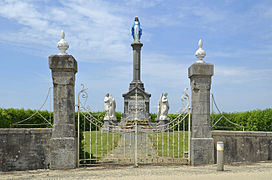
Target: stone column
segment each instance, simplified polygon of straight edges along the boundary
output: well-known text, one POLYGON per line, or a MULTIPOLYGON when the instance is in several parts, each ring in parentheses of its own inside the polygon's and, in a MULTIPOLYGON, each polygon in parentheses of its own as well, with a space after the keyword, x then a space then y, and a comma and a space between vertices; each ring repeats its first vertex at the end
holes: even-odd
POLYGON ((192 127, 191 146, 190 150, 191 160, 192 165, 196 165, 213 164, 214 162, 214 142, 211 134, 210 117, 210 98, 211 78, 214 72, 214 68, 213 64, 206 63, 202 60, 206 55, 204 50, 202 48, 202 42, 201 39, 199 43, 200 49, 196 52, 196 56, 200 59, 198 61, 189 67, 188 71, 188 75, 190 79, 191 90, 192 104, 192 127))
MULTIPOLYGON (((53 55, 49 57, 49 66, 52 71, 53 86, 54 108, 54 123, 52 132, 52 136, 50 140, 50 169, 66 169, 75 168, 77 163, 77 143, 75 129, 75 89, 74 91, 75 83, 75 75, 77 71, 77 62, 73 56, 67 54, 64 49, 64 51, 58 55, 53 55)), ((69 45, 62 42, 58 44, 60 50, 62 48, 69 45)), ((62 40, 64 41, 64 32, 62 40)))
POLYGON ((142 81, 140 80, 141 76, 140 78, 141 72, 141 47, 144 45, 140 42, 134 41, 131 45, 133 48, 133 81, 135 82, 142 81))

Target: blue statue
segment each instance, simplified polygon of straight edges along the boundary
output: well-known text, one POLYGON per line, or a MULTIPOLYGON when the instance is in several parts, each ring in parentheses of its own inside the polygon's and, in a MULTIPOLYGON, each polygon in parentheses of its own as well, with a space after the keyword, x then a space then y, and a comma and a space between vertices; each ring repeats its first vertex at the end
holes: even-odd
POLYGON ((136 15, 135 20, 133 26, 131 30, 134 41, 136 41, 140 42, 140 40, 142 33, 142 28, 139 21, 138 17, 136 15))

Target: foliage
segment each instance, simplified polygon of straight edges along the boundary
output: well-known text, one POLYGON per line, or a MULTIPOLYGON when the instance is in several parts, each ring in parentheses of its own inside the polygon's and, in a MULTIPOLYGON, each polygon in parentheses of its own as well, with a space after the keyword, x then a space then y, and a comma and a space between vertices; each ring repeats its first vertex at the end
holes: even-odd
MULTIPOLYGON (((222 114, 232 122, 245 127, 245 131, 272 131, 272 109, 269 108, 264 110, 255 110, 246 112, 224 113, 222 114)), ((20 123, 20 126, 15 124, 27 118, 36 113, 36 110, 30 110, 9 108, 7 109, 0 108, 0 128, 20 128, 25 127, 32 128, 36 127, 41 128, 47 128, 51 127, 41 116, 37 114, 31 118, 24 122, 20 123), (31 125, 22 125, 24 124, 33 124, 31 125)), ((96 123, 103 122, 104 112, 93 112, 91 113, 81 112, 80 115, 81 126, 80 129, 84 129, 84 119, 85 121, 85 130, 89 132, 90 122, 86 119, 91 119, 92 123, 91 127, 93 131, 97 129, 95 125, 96 123)), ((242 130, 242 128, 234 125, 222 118, 216 125, 213 129, 239 130, 242 130)), ((53 124, 53 113, 46 111, 38 111, 42 116, 48 120, 53 124)), ((213 125, 221 116, 220 114, 211 114, 211 124, 213 125)), ((169 118, 173 120, 179 115, 176 114, 168 114, 169 118)), ((116 112, 118 122, 122 121, 121 120, 122 113, 116 112)), ((152 121, 155 122, 157 114, 151 114, 152 121)), ((186 117, 185 122, 186 131, 187 130, 188 124, 188 117, 186 117)), ((75 112, 76 125, 77 123, 77 117, 79 113, 75 112)), ((180 131, 182 128, 182 121, 180 124, 180 131)))
POLYGON ((48 128, 53 127, 43 119, 42 116, 53 124, 53 114, 52 112, 44 111, 39 111, 33 110, 27 109, 29 110, 21 109, 13 109, 15 108, 4 109, 0 108, 0 128, 27 128, 25 127, 32 128, 38 127, 41 128, 48 128), (17 123, 28 118, 29 118, 30 116, 31 118, 23 122, 19 125, 15 124, 17 123), (34 114, 35 114, 32 118, 31 116, 34 114))
MULTIPOLYGON (((224 116, 232 122, 238 124, 237 126, 236 126, 229 122, 224 118, 223 118, 218 122, 214 128, 215 129, 235 130, 233 131, 242 130, 243 129, 239 126, 244 126, 246 132, 247 131, 272 131, 272 109, 268 108, 269 109, 261 110, 256 110, 245 112, 226 113, 222 113, 224 116)), ((220 114, 211 114, 211 124, 213 125, 221 116, 220 114)))

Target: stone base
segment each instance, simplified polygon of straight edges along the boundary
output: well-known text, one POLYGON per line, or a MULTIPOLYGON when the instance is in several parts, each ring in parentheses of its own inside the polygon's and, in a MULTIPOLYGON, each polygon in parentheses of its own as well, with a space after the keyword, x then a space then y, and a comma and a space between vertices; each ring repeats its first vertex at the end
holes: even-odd
POLYGON ((213 138, 191 138, 191 149, 190 147, 191 153, 191 162, 193 166, 199 165, 214 164, 214 142, 213 138))
POLYGON ((104 121, 103 119, 104 123, 102 127, 102 132, 110 132, 113 130, 111 129, 116 129, 116 128, 118 125, 117 120, 110 120, 104 119, 104 121))
POLYGON ((68 137, 64 138, 54 138, 50 139, 50 169, 69 169, 76 168, 77 162, 77 143, 75 138, 71 137, 68 137))
POLYGON ((168 132, 169 129, 169 133, 170 132, 174 131, 170 128, 169 123, 169 119, 164 119, 166 120, 158 120, 157 129, 158 131, 163 132, 168 132))

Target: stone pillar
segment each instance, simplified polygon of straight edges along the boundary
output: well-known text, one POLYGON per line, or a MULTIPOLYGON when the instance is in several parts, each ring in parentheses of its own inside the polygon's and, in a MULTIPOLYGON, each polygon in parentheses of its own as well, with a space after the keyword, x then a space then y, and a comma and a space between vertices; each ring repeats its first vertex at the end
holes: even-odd
MULTIPOLYGON (((192 106, 192 131, 190 153, 191 157, 191 161, 192 165, 196 165, 213 164, 214 162, 214 142, 211 134, 210 117, 210 98, 211 78, 214 72, 214 68, 213 64, 205 63, 201 58, 197 62, 190 66, 188 70, 188 75, 190 79, 191 90, 192 106)), ((202 48, 202 42, 200 39, 200 50, 197 51, 196 55, 198 59, 202 52, 202 58, 204 58, 206 54, 202 48)))
POLYGON ((75 94, 74 90, 75 84, 75 75, 77 71, 77 62, 72 55, 53 55, 49 57, 49 66, 52 71, 53 86, 54 108, 54 124, 52 132, 52 137, 50 141, 50 169, 66 169, 75 168, 77 163, 77 146, 75 128, 75 94))
POLYGON ((143 87, 143 85, 141 81, 141 48, 143 45, 142 43, 138 41, 134 41, 131 45, 133 49, 133 80, 130 85, 130 89, 131 89, 137 85, 138 84, 142 89, 143 87))

